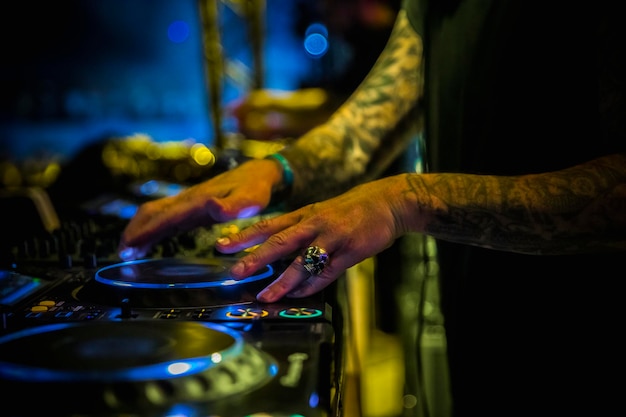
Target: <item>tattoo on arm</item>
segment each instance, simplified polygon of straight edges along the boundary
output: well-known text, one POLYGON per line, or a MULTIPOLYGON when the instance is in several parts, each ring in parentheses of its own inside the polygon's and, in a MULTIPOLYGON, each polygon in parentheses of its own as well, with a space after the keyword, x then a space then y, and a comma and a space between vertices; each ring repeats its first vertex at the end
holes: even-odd
POLYGON ((532 254, 563 254, 599 250, 626 248, 626 155, 613 155, 558 172, 511 177, 485 176, 458 174, 407 174, 410 190, 416 197, 418 202, 418 217, 426 213, 424 223, 420 228, 423 232, 441 239, 496 249, 532 254))
POLYGON ((393 129, 397 123, 417 103, 421 90, 420 66, 422 57, 422 47, 421 40, 409 23, 404 11, 400 11, 395 25, 390 35, 387 45, 370 72, 357 89, 331 117, 328 122, 309 131, 284 153, 295 168, 294 194, 305 197, 312 201, 319 197, 335 194, 344 190, 351 185, 353 180, 364 173, 375 148, 380 146, 382 138, 393 129))

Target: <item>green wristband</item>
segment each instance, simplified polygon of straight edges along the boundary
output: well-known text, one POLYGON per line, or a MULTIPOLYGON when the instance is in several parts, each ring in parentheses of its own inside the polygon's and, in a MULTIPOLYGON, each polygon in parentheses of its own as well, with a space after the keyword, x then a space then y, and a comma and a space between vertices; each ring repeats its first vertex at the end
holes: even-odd
POLYGON ((268 156, 267 157, 275 160, 279 162, 282 167, 283 183, 283 187, 287 189, 291 189, 293 182, 293 171, 289 163, 284 156, 278 153, 275 153, 268 156))

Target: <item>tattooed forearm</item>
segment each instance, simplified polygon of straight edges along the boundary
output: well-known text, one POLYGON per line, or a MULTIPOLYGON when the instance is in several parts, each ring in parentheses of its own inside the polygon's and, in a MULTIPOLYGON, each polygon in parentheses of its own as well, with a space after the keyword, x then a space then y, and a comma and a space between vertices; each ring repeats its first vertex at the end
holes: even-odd
POLYGON ((352 185, 353 180, 364 173, 374 150, 381 145, 382 139, 396 126, 398 122, 416 103, 421 90, 420 67, 422 52, 422 47, 420 39, 411 27, 403 11, 400 11, 386 47, 367 77, 353 94, 332 116, 327 123, 312 130, 283 152, 293 166, 295 171, 294 194, 312 201, 343 191, 352 185))
POLYGON ((513 251, 531 254, 562 254, 610 248, 617 249, 626 249, 626 155, 614 155, 561 171, 550 173, 512 177, 483 176, 459 174, 408 175, 410 191, 417 197, 419 211, 416 229, 442 239, 496 249, 513 251))

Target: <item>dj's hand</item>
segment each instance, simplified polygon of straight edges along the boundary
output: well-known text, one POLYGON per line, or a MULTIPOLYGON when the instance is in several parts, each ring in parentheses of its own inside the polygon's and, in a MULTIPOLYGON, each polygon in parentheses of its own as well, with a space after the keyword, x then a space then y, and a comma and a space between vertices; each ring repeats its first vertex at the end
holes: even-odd
MULTIPOLYGON (((230 271, 234 279, 246 278, 264 266, 294 254, 299 254, 278 278, 256 296, 261 302, 275 302, 284 296, 295 297, 305 297, 320 291, 334 281, 348 268, 388 248, 396 238, 402 234, 407 226, 402 220, 404 213, 413 213, 413 208, 406 198, 407 180, 402 176, 395 176, 361 185, 337 197, 301 208, 295 211, 260 221, 239 232, 217 240, 216 249, 224 253, 235 253, 255 245, 260 245, 239 260, 230 271), (318 247, 326 251, 328 260, 319 274, 311 274, 305 267, 304 251, 309 247, 318 247)), ((309 266, 315 266, 316 257, 314 255, 309 266)))
POLYGON ((267 207, 271 199, 272 187, 282 180, 281 168, 274 160, 256 159, 248 161, 233 169, 225 172, 206 181, 188 188, 176 195, 147 202, 140 205, 136 214, 130 220, 122 234, 118 249, 118 256, 125 261, 143 258, 154 244, 167 237, 174 236, 200 226, 207 226, 236 219, 254 216, 267 207))

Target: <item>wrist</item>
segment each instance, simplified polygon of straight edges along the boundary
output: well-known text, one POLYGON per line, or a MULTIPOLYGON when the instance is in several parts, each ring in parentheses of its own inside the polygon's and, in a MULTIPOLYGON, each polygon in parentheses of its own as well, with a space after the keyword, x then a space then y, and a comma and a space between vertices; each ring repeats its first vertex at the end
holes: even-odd
POLYGON ((278 153, 274 153, 265 157, 264 159, 273 161, 279 168, 281 173, 281 180, 273 190, 273 195, 272 200, 277 200, 281 201, 288 197, 291 193, 293 185, 293 171, 289 162, 284 156, 278 153))

